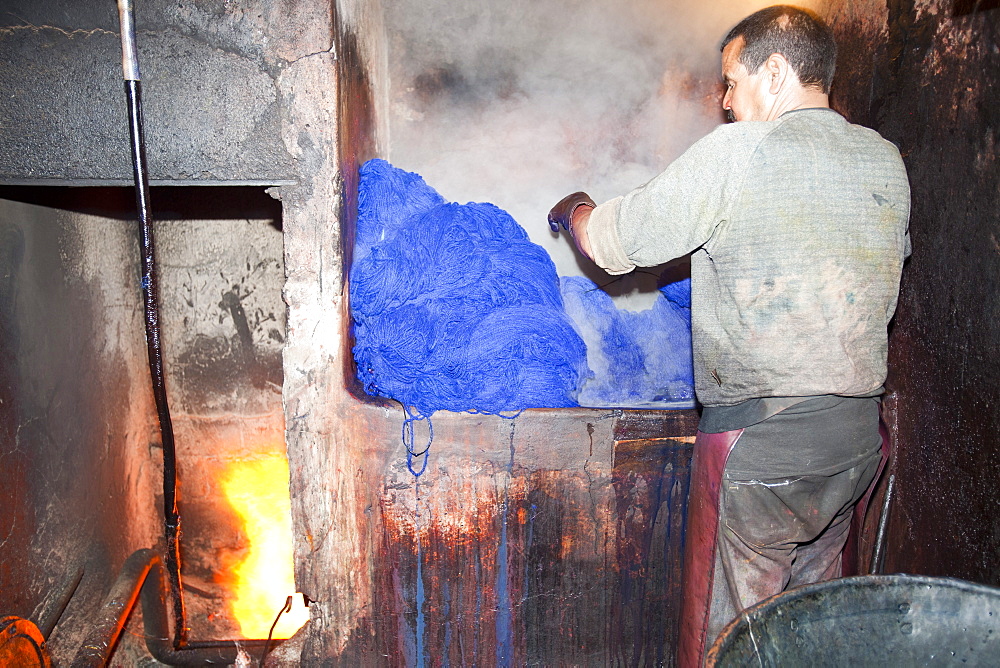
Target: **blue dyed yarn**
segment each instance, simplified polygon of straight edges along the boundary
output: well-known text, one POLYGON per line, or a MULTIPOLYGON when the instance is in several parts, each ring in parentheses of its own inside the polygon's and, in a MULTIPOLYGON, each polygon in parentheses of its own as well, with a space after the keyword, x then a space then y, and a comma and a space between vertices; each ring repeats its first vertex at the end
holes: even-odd
POLYGON ((586 277, 573 276, 561 278, 565 307, 588 343, 588 365, 595 373, 584 382, 578 397, 582 406, 607 406, 694 405, 693 376, 690 325, 690 278, 669 284, 660 289, 661 295, 650 309, 641 312, 619 311, 607 294, 586 277))
POLYGON ((555 268, 545 250, 529 241, 526 232, 504 211, 490 204, 455 204, 446 202, 417 175, 397 169, 382 160, 371 160, 361 168, 357 241, 351 273, 351 300, 356 345, 353 350, 359 378, 368 393, 397 400, 407 407, 410 421, 427 418, 438 410, 496 413, 532 407, 573 406, 580 378, 587 374, 585 346, 564 310, 555 268))
POLYGON ((399 400, 406 412, 401 432, 410 471, 417 477, 426 470, 434 430, 430 418, 438 409, 496 414, 538 407, 694 404, 690 341, 690 286, 688 280, 665 286, 653 308, 640 314, 618 310, 605 292, 583 277, 558 278, 550 258, 506 212, 490 204, 449 204, 417 175, 398 169, 382 160, 372 160, 361 167, 356 241, 350 279, 357 376, 369 394, 399 400), (428 421, 427 444, 416 444, 415 423, 428 421))

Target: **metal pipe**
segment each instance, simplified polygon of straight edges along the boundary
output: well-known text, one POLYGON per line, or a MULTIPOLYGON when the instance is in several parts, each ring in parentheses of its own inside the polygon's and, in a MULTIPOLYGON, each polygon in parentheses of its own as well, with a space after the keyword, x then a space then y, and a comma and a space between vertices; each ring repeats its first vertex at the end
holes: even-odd
POLYGON ((166 546, 165 562, 170 582, 175 624, 174 645, 179 648, 186 640, 186 616, 182 597, 179 550, 180 520, 176 498, 177 479, 175 444, 164 379, 157 296, 157 276, 154 255, 154 239, 150 212, 148 171, 146 160, 141 101, 141 85, 134 31, 133 0, 118 0, 122 48, 122 65, 128 109, 129 130, 138 217, 140 222, 142 282, 147 349, 154 397, 160 428, 163 457, 163 491, 166 546))
MULTIPOLYGON (((175 648, 171 638, 163 562, 159 554, 151 549, 141 549, 132 554, 126 561, 97 615, 97 621, 71 664, 72 668, 102 667, 107 665, 130 613, 137 599, 141 600, 146 645, 151 655, 161 663, 174 666, 230 665, 236 662, 239 650, 236 641, 203 643, 198 647, 175 648)), ((264 646, 261 641, 240 641, 239 646, 250 648, 264 646)))
POLYGON ((38 614, 38 628, 44 638, 48 639, 76 591, 84 575, 84 568, 80 567, 76 572, 65 580, 60 590, 61 594, 56 598, 46 602, 43 611, 38 614))
POLYGON ((96 622, 71 664, 72 668, 82 668, 90 666, 104 666, 109 658, 123 627, 129 612, 132 608, 138 595, 140 586, 145 579, 153 563, 160 563, 160 558, 153 550, 145 549, 134 553, 128 558, 96 616, 96 622))
POLYGON ((141 589, 141 599, 147 650, 160 662, 172 666, 230 665, 236 662, 240 648, 260 647, 264 644, 259 641, 240 641, 239 645, 234 641, 219 641, 194 643, 181 647, 176 647, 170 637, 167 598, 168 593, 164 581, 162 564, 157 557, 152 567, 152 577, 146 577, 141 589))

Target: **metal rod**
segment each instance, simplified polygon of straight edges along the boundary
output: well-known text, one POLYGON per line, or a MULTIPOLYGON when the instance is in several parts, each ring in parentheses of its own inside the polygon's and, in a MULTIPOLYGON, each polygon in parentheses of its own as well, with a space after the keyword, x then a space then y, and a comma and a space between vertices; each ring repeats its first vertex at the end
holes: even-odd
POLYGON ((889 477, 880 515, 876 536, 871 572, 875 574, 882 574, 884 565, 884 542, 887 529, 887 525, 891 503, 893 498, 895 475, 891 474, 889 477))
POLYGON ((138 217, 140 224, 142 283, 147 349, 154 397, 160 428, 163 457, 163 489, 166 548, 165 562, 169 579, 174 611, 174 647, 181 647, 186 639, 186 617, 182 598, 179 550, 180 519, 176 499, 177 479, 175 443, 164 378, 157 297, 158 289, 149 194, 149 180, 145 149, 141 100, 141 86, 135 42, 132 0, 118 0, 122 47, 123 72, 128 109, 129 130, 138 217))
POLYGON ((134 5, 133 0, 117 0, 121 32, 122 54, 123 78, 127 81, 136 81, 140 80, 137 52, 134 36, 134 5))

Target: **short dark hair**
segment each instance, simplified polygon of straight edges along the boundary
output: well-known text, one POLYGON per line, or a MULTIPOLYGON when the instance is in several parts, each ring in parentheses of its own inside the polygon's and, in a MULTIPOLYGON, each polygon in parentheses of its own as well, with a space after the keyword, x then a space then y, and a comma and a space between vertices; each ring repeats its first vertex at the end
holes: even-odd
POLYGON ((722 49, 739 37, 743 37, 744 45, 737 60, 751 73, 755 73, 773 53, 779 53, 785 57, 803 85, 820 88, 823 93, 829 93, 835 70, 837 50, 833 32, 821 18, 811 11, 788 5, 776 5, 758 11, 746 17, 730 30, 723 41, 722 49))

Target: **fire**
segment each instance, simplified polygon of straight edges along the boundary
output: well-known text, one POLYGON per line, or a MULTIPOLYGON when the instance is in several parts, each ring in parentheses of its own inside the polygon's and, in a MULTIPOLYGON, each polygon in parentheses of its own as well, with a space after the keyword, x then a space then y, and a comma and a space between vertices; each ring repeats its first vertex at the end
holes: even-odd
MULTIPOLYGON (((290 503, 288 488, 289 474, 287 460, 282 454, 275 454, 231 464, 222 481, 224 493, 241 520, 249 543, 249 552, 233 569, 232 612, 240 626, 243 637, 254 639, 266 638, 277 614, 282 609, 287 597, 295 592, 293 562, 290 503)), ((300 595, 296 595, 290 612, 281 615, 273 634, 273 638, 288 638, 308 620, 308 612, 300 595)))

